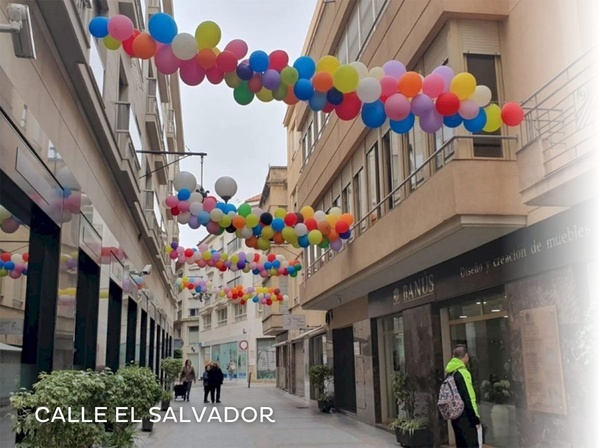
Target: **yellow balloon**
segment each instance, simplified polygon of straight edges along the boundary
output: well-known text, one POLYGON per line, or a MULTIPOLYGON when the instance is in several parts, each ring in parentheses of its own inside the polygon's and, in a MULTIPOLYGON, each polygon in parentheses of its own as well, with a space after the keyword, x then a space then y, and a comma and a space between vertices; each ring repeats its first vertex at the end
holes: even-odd
POLYGON ((450 84, 450 91, 458 96, 461 100, 469 98, 475 91, 477 84, 475 77, 471 74, 467 72, 463 72, 455 75, 450 84))
POLYGON ((221 255, 221 259, 222 261, 226 261, 228 258, 228 254, 226 253, 222 253, 221 255))
POLYGON ((500 107, 496 104, 491 104, 484 108, 486 116, 486 123, 482 131, 489 132, 495 132, 500 128, 502 124, 501 111, 500 107))
POLYGON ((274 232, 273 228, 269 225, 262 228, 261 237, 265 239, 265 240, 269 240, 273 237, 275 232, 274 232))
POLYGON ((305 219, 309 219, 314 218, 314 209, 310 206, 305 206, 301 208, 300 212, 304 218, 305 219))
POLYGON ((295 230, 291 227, 287 226, 282 230, 282 235, 285 240, 289 242, 291 242, 295 240, 297 240, 297 236, 294 231, 295 230))
POLYGON ((317 245, 321 243, 323 238, 323 237, 322 233, 318 230, 311 230, 308 235, 308 239, 309 243, 313 245, 317 245))
POLYGON ((329 223, 333 228, 337 222, 339 218, 337 215, 333 215, 329 214, 331 215, 327 215, 325 219, 327 223, 329 223))
POLYGON ((217 56, 222 52, 216 47, 215 47, 213 48, 212 49, 213 53, 217 56))
POLYGON ((329 55, 322 57, 317 63, 316 68, 316 72, 326 72, 332 74, 334 73, 336 69, 340 66, 339 60, 336 57, 329 55))
POLYGON ((261 237, 262 238, 258 238, 258 248, 261 250, 269 250, 270 248, 270 242, 267 240, 261 237))
POLYGON ((121 41, 115 39, 110 36, 105 36, 107 37, 103 38, 103 42, 106 48, 110 50, 116 50, 120 48, 122 43, 121 42, 121 41))
POLYGON ((225 228, 229 227, 231 225, 232 221, 232 220, 231 216, 227 215, 224 215, 222 219, 219 222, 220 227, 225 228))
POLYGON ((281 208, 277 208, 274 213, 274 217, 283 219, 287 213, 286 210, 280 207, 281 208))
POLYGON ((171 246, 170 245, 166 245, 168 246, 165 246, 165 250, 167 254, 170 254, 172 251, 173 250, 171 246))
POLYGON ((212 256, 211 252, 207 250, 203 252, 202 257, 205 261, 209 261, 212 257, 212 256))
POLYGON ((221 31, 219 26, 215 22, 209 21, 205 21, 200 24, 197 28, 195 32, 195 37, 198 44, 199 49, 203 49, 206 48, 211 49, 217 46, 220 41, 221 37, 221 31))
POLYGON ((256 227, 259 223, 259 218, 257 215, 253 214, 250 214, 246 216, 246 225, 250 228, 256 227))
POLYGON ((260 91, 256 94, 256 97, 261 101, 267 103, 273 100, 273 96, 272 91, 267 89, 263 86, 260 91))
POLYGON ((355 68, 348 65, 341 65, 333 72, 333 81, 334 87, 338 90, 343 93, 349 93, 353 91, 358 87, 359 81, 359 75, 355 68))

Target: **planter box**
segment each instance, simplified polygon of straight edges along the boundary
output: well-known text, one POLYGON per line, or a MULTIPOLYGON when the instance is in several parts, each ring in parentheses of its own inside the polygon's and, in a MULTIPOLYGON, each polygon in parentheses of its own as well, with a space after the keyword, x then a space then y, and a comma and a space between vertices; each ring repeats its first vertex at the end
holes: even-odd
POLYGON ((170 405, 170 400, 166 401, 161 401, 161 411, 167 411, 169 409, 170 405))
POLYGON ((142 431, 147 432, 151 432, 153 428, 154 423, 148 418, 144 418, 143 420, 142 418, 142 431))
POLYGON ((333 403, 331 399, 328 399, 324 400, 318 400, 318 407, 320 411, 327 413, 333 408, 333 403))
POLYGON ((401 431, 398 427, 395 430, 397 442, 402 446, 406 448, 431 448, 433 445, 433 439, 431 431, 427 428, 416 430, 411 434, 410 433, 401 431))

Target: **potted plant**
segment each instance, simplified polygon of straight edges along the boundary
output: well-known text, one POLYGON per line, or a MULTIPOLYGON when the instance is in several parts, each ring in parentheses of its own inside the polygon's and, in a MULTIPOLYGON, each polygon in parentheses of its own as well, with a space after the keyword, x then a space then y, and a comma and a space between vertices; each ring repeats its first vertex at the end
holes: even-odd
POLYGON ((317 393, 316 396, 319 409, 323 412, 329 412, 333 407, 333 395, 328 390, 328 386, 333 378, 332 370, 329 366, 321 365, 313 365, 310 370, 310 378, 312 387, 316 388, 317 393))
POLYGON ((161 411, 167 411, 170 405, 170 402, 172 398, 172 393, 171 391, 163 390, 161 394, 161 411))
POLYGON ((129 409, 133 409, 136 418, 142 418, 143 421, 142 426, 142 431, 151 431, 154 423, 150 421, 150 416, 149 411, 161 398, 162 390, 160 386, 157 382, 154 374, 149 368, 134 366, 125 366, 118 370, 118 376, 122 378, 123 385, 119 388, 120 395, 118 399, 119 406, 127 407, 129 409))
POLYGON ((510 422, 511 410, 510 402, 512 397, 511 384, 508 380, 498 380, 498 377, 492 375, 489 380, 484 380, 481 384, 481 392, 483 400, 492 403, 490 414, 491 427, 494 440, 501 443, 510 442, 508 438, 511 426, 510 422))
POLYGON ((417 381, 416 377, 403 371, 398 371, 393 375, 392 392, 398 406, 404 410, 405 416, 399 416, 389 424, 389 428, 395 431, 397 440, 403 447, 414 448, 431 447, 433 444, 431 432, 423 418, 416 413, 416 403, 417 381))
POLYGON ((183 357, 183 353, 182 349, 175 349, 174 352, 173 357, 176 359, 182 359, 183 357))

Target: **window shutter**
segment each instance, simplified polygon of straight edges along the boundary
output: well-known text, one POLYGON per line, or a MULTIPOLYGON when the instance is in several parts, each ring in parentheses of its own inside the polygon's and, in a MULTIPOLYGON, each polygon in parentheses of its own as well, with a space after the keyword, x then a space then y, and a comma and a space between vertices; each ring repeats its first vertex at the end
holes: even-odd
POLYGON ((498 31, 498 26, 497 22, 487 21, 466 21, 460 21, 460 31, 463 53, 468 53, 490 55, 500 55, 500 45, 498 31))

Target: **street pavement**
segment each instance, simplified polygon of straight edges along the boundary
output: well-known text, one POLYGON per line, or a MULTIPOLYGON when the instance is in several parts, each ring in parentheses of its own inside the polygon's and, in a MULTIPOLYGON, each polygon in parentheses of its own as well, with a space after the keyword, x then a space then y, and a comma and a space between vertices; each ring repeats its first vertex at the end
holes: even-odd
MULTIPOLYGON (((203 404, 203 388, 198 385, 192 388, 190 402, 171 401, 174 416, 180 420, 180 413, 192 422, 175 422, 171 420, 155 423, 152 433, 141 433, 137 443, 140 448, 235 447, 235 448, 252 447, 398 447, 394 434, 359 422, 348 416, 338 413, 321 413, 301 399, 291 396, 269 384, 253 384, 249 389, 245 383, 227 382, 223 385, 220 404, 203 404), (240 412, 247 407, 254 407, 260 414, 260 407, 269 407, 273 409, 272 418, 276 423, 269 423, 267 419, 260 423, 259 419, 252 423, 246 423, 241 418, 235 423, 218 422, 217 413, 224 421, 226 407, 234 407, 240 412), (196 423, 196 414, 203 422, 196 423)), ((255 415, 248 409, 244 414, 247 420, 251 420, 255 415)), ((229 409, 230 418, 235 418, 235 411, 229 409)), ((164 418, 165 412, 159 414, 164 418)))

